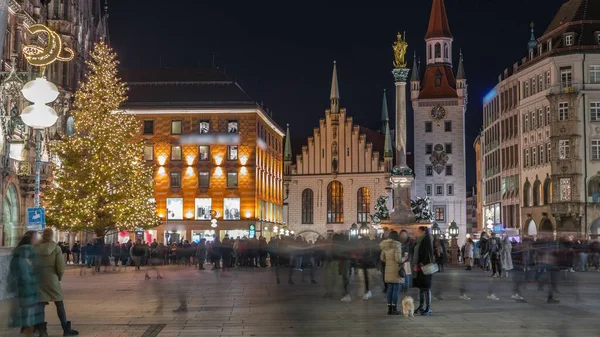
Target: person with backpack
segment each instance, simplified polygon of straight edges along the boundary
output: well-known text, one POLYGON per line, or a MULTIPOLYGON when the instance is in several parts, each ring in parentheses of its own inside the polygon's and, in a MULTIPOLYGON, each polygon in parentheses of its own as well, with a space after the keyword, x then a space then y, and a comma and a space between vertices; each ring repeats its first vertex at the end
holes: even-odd
POLYGON ((496 235, 496 233, 492 233, 492 235, 488 242, 489 250, 490 261, 492 266, 492 273, 491 277, 502 277, 502 270, 501 257, 502 247, 501 240, 496 235))

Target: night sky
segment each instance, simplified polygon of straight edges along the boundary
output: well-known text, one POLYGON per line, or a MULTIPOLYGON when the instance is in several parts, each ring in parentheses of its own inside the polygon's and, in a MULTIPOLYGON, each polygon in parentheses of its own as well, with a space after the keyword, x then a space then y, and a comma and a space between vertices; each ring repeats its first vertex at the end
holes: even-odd
MULTIPOLYGON (((337 60, 341 103, 356 124, 378 130, 383 88, 388 89, 388 104, 390 112, 394 111, 392 66, 393 58, 391 47, 397 32, 407 31, 410 56, 416 50, 418 58, 424 59, 425 45, 424 41, 432 0, 356 2, 341 1, 297 2, 278 1, 112 0, 109 4, 110 41, 124 67, 212 67, 215 54, 215 64, 238 82, 249 95, 272 110, 275 121, 284 128, 286 123, 291 124, 292 138, 309 136, 328 107, 333 59, 337 60)), ((458 62, 459 47, 463 50, 469 89, 466 138, 468 185, 475 184, 475 154, 472 146, 482 122, 482 97, 497 83, 498 75, 526 55, 530 21, 536 22, 536 36, 541 35, 565 0, 445 0, 454 42, 454 68, 458 62)), ((412 149, 412 111, 408 110, 409 146, 412 149)))

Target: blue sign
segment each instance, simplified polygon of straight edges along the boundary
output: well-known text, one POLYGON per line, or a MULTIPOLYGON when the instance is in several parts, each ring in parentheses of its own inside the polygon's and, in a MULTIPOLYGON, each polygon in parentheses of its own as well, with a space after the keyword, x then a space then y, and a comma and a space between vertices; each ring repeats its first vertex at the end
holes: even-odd
POLYGON ((249 227, 249 238, 254 238, 256 235, 256 228, 254 224, 250 224, 249 227))
POLYGON ((45 224, 45 208, 27 208, 27 230, 42 231, 45 229, 46 222, 45 224))

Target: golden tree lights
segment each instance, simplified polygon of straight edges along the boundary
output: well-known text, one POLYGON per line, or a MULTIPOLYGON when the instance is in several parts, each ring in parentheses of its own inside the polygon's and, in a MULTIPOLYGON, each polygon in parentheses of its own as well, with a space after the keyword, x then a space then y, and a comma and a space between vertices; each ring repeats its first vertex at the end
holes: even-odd
POLYGON ((138 228, 151 228, 159 225, 160 221, 153 201, 153 169, 146 166, 142 160, 144 147, 138 136, 139 125, 135 117, 118 111, 120 105, 126 98, 126 85, 118 78, 116 54, 103 42, 96 44, 90 55, 92 60, 88 62, 89 71, 85 80, 75 95, 74 108, 72 114, 75 121, 75 134, 54 144, 51 149, 61 162, 60 166, 55 168, 55 185, 45 193, 44 200, 47 205, 48 223, 61 229, 72 231, 93 231, 99 236, 104 236, 109 230, 134 230, 138 228))

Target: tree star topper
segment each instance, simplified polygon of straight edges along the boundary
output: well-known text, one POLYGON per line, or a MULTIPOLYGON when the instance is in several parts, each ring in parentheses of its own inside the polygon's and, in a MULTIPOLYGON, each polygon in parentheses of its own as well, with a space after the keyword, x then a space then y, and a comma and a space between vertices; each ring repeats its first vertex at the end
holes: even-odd
POLYGON ((66 62, 71 61, 74 57, 74 51, 68 47, 63 47, 62 40, 59 34, 53 31, 46 26, 41 24, 34 24, 29 27, 28 30, 33 36, 44 33, 47 35, 47 45, 44 47, 33 45, 25 45, 23 48, 23 53, 26 59, 31 65, 41 67, 43 72, 47 66, 57 61, 61 61, 66 62), (65 53, 63 57, 63 49, 65 53))
POLYGON ((393 43, 393 49, 395 57, 394 66, 396 68, 405 68, 407 64, 405 57, 408 48, 408 44, 405 39, 403 39, 401 34, 399 32, 397 35, 397 39, 398 40, 393 43))

